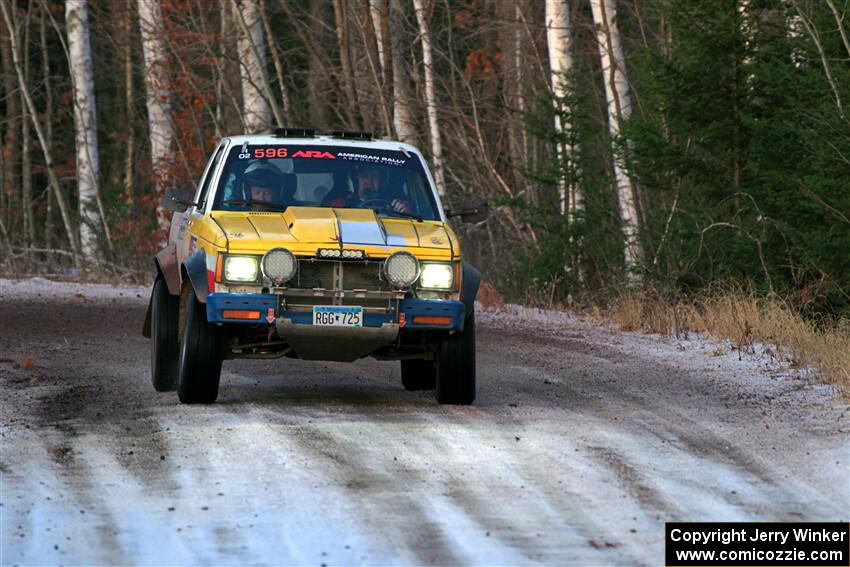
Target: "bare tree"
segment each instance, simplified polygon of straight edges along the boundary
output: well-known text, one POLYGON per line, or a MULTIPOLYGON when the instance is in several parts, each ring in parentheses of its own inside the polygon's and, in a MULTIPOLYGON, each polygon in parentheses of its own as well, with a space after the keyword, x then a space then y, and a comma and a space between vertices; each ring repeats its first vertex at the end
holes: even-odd
MULTIPOLYGON (((572 28, 570 17, 570 7, 567 0, 546 0, 545 14, 550 72, 550 83, 556 102, 560 107, 554 121, 555 130, 564 141, 556 147, 558 162, 567 165, 561 170, 575 172, 576 156, 578 150, 569 133, 573 130, 569 100, 575 89, 573 82, 573 51, 572 28)), ((573 220, 582 203, 581 190, 574 175, 561 174, 558 180, 558 185, 561 214, 566 214, 573 220)))
POLYGON ((446 193, 441 137, 439 126, 437 111, 436 95, 434 85, 433 61, 431 43, 431 35, 426 18, 423 0, 414 0, 414 6, 422 45, 425 79, 425 89, 434 174, 435 180, 439 194, 443 197, 446 193))
POLYGON ((347 115, 350 127, 360 128, 360 107, 356 87, 355 79, 352 67, 347 24, 346 7, 342 0, 333 0, 334 13, 340 63, 342 74, 343 95, 346 102, 347 115))
POLYGON ((81 246, 83 255, 88 258, 97 256, 97 233, 95 229, 101 224, 96 209, 98 197, 99 155, 96 122, 94 83, 92 73, 92 63, 87 0, 67 0, 65 5, 69 55, 69 65, 74 93, 74 111, 77 175, 79 203, 81 246))
MULTIPOLYGON (((799 21, 814 44, 824 70, 825 77, 833 93, 834 101, 836 108, 843 119, 847 120, 841 96, 841 90, 831 70, 830 60, 827 56, 820 33, 813 21, 811 15, 805 12, 802 8, 798 0, 790 0, 795 9, 796 9, 799 21)), ((844 29, 843 20, 836 16, 839 31, 848 51, 848 55, 850 55, 850 42, 847 42, 846 33, 844 29)), ((835 6, 830 6, 833 10, 835 6)))
MULTIPOLYGON (((6 31, 6 25, 0 41, 0 49, 4 71, 3 76, 5 97, 5 118, 3 122, 3 166, 2 190, 0 190, 0 202, 3 206, 4 212, 8 212, 14 209, 14 200, 18 192, 18 180, 15 169, 20 159, 21 137, 21 122, 20 97, 16 95, 16 80, 12 55, 10 48, 12 42, 17 35, 6 31)), ((14 19, 14 12, 9 16, 14 19)))
POLYGON ((235 14, 241 30, 238 45, 243 101, 243 112, 247 133, 256 133, 268 130, 271 122, 272 113, 278 126, 283 126, 283 119, 271 88, 266 72, 266 43, 262 20, 256 0, 241 0, 236 6, 235 14))
POLYGON ((382 25, 384 18, 383 8, 382 4, 386 3, 386 0, 367 0, 369 7, 369 14, 372 22, 372 26, 376 40, 379 60, 382 71, 386 66, 386 61, 383 41, 384 37, 382 25))
MULTIPOLYGON (((34 247, 35 239, 33 208, 33 186, 31 148, 31 134, 30 125, 27 118, 26 104, 23 98, 23 90, 21 90, 21 106, 23 110, 23 115, 21 123, 22 142, 21 153, 21 208, 23 212, 24 236, 25 247, 34 247)), ((30 59, 29 54, 30 36, 30 23, 32 4, 31 0, 27 4, 26 18, 23 24, 24 36, 20 48, 23 53, 23 63, 24 79, 28 89, 30 84, 30 59)))
MULTIPOLYGON (((45 19, 46 6, 42 3, 40 7, 39 29, 40 33, 40 43, 42 58, 44 94, 45 105, 44 118, 46 143, 48 147, 52 147, 53 131, 53 111, 54 105, 49 52, 47 42, 47 25, 45 19)), ((54 195, 48 188, 44 227, 44 248, 48 249, 52 248, 53 228, 53 207, 54 195)))
POLYGON ((18 34, 11 15, 12 8, 9 4, 9 0, 0 0, 0 7, 11 41, 12 61, 27 110, 44 155, 45 163, 49 182, 58 203, 72 251, 72 255, 75 266, 81 271, 84 267, 79 244, 70 214, 69 208, 56 173, 52 153, 50 147, 47 143, 42 127, 37 118, 37 111, 24 79, 21 60, 18 48, 18 34))
POLYGON ((392 4, 389 10, 389 22, 388 29, 390 38, 393 84, 393 115, 394 127, 399 140, 410 143, 416 144, 416 130, 410 103, 412 99, 410 82, 404 56, 406 48, 403 36, 404 32, 402 24, 402 5, 400 0, 392 0, 392 4))
POLYGON ((635 269, 642 263, 643 253, 638 237, 639 226, 637 189, 625 171, 621 152, 617 149, 622 145, 617 143, 620 136, 622 122, 631 116, 631 101, 622 46, 616 20, 616 0, 590 0, 595 27, 607 99, 609 132, 615 144, 614 161, 613 167, 616 191, 622 223, 625 245, 625 265, 628 275, 634 275, 635 269))
POLYGON ((135 119, 134 97, 135 89, 133 77, 132 40, 132 11, 128 9, 122 13, 122 31, 124 35, 124 54, 125 114, 127 143, 125 160, 124 183, 125 198, 128 203, 132 203, 134 196, 134 185, 135 177, 134 173, 135 145, 134 125, 135 119))
POLYGON ((381 71, 381 94, 384 113, 387 117, 387 134, 391 137, 397 137, 394 126, 393 97, 394 88, 391 39, 390 34, 390 0, 365 0, 368 4, 368 10, 371 21, 371 33, 374 37, 381 71))
POLYGON ((262 20, 264 32, 268 39, 269 47, 276 73, 278 84, 281 94, 283 106, 283 115, 286 116, 288 121, 292 121, 292 111, 290 98, 288 89, 284 79, 285 74, 284 69, 283 62, 280 56, 268 16, 265 0, 260 0, 259 11, 262 20))
MULTIPOLYGON (((175 140, 174 129, 171 119, 171 93, 169 88, 167 55, 164 37, 165 32, 159 0, 137 0, 145 70, 146 106, 147 105, 152 167, 156 193, 161 195, 170 180, 172 163, 171 152, 175 140)), ((170 221, 160 204, 157 209, 158 220, 161 228, 167 229, 170 221)))

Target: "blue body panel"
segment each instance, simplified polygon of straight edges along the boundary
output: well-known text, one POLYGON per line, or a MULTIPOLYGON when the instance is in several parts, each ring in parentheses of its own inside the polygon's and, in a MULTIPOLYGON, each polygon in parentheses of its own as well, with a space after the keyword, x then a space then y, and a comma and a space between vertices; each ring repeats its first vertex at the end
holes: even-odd
MULTIPOLYGON (((207 318, 210 323, 233 323, 255 325, 263 325, 272 323, 266 319, 270 308, 275 317, 286 317, 296 324, 312 325, 312 312, 290 311, 285 310, 279 314, 277 310, 277 297, 273 294, 237 293, 219 293, 209 293, 206 300, 207 318), (241 310, 260 311, 260 320, 225 319, 222 314, 224 310, 241 310)), ((455 330, 462 331, 464 324, 465 306, 463 301, 423 299, 405 299, 400 301, 399 312, 404 314, 404 325, 400 331, 421 330, 455 330), (413 319, 416 315, 451 317, 452 322, 451 326, 414 324, 413 319)), ((379 327, 384 323, 398 322, 394 313, 364 313, 364 327, 379 327)))
POLYGON ((264 324, 268 323, 265 318, 268 313, 268 309, 273 309, 272 313, 276 315, 277 311, 277 297, 273 294, 239 293, 231 293, 220 292, 208 294, 206 305, 208 322, 219 323, 264 324), (226 319, 221 315, 224 310, 260 310, 260 320, 226 319))
POLYGON ((405 313, 405 324, 402 330, 457 330, 462 331, 464 324, 465 306, 463 301, 423 299, 405 299, 400 302, 400 313, 405 313), (447 316, 452 318, 452 326, 434 325, 414 325, 413 318, 418 315, 423 316, 447 316))

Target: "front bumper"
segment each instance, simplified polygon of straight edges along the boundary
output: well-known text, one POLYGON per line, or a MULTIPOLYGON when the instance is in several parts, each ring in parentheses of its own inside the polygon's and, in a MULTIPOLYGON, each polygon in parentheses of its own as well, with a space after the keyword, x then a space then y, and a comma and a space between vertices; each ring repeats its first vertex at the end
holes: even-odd
MULTIPOLYGON (((222 324, 274 325, 281 320, 286 320, 295 327, 306 326, 312 327, 312 311, 288 310, 276 294, 237 293, 217 292, 208 294, 206 306, 208 322, 222 324), (256 318, 244 319, 245 312, 256 314, 256 318), (226 316, 235 314, 231 312, 242 312, 240 317, 226 316)), ((385 313, 365 312, 363 329, 378 329, 386 325, 396 325, 400 333, 428 330, 441 331, 463 331, 465 307, 463 302, 456 300, 442 300, 407 298, 391 303, 394 308, 385 313)), ((317 328, 315 332, 326 331, 334 327, 322 327, 321 331, 317 328)), ((357 332, 358 328, 352 328, 348 330, 357 332)))

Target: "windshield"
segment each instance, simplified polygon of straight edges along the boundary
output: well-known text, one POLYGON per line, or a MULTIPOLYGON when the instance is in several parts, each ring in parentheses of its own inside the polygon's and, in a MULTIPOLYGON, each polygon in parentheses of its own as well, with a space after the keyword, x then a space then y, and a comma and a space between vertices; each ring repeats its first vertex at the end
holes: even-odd
POLYGON ((267 212, 282 211, 291 206, 354 208, 373 209, 378 215, 429 220, 439 220, 438 210, 427 177, 417 156, 406 152, 357 147, 294 145, 243 145, 230 148, 212 206, 214 210, 260 211, 267 212))

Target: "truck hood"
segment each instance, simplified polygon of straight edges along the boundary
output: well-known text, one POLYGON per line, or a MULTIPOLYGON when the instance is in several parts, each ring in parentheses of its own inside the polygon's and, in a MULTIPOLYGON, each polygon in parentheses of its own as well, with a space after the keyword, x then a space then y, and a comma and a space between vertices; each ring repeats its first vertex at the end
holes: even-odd
POLYGON ((247 212, 215 211, 210 214, 228 238, 228 248, 243 249, 267 249, 274 243, 281 245, 317 244, 331 246, 350 245, 386 247, 411 247, 452 250, 452 237, 442 221, 422 221, 377 216, 374 211, 366 209, 303 207, 289 207, 285 212, 247 212))

